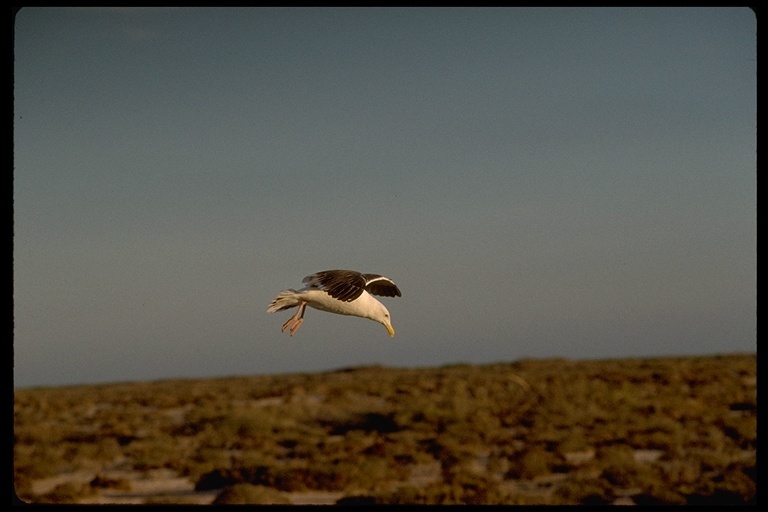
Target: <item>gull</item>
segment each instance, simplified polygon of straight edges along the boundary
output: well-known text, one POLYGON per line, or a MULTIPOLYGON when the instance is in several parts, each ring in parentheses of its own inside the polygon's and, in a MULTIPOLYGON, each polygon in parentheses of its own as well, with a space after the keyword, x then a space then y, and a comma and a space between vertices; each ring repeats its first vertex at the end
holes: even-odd
POLYGON ((299 306, 297 312, 282 325, 281 333, 288 329, 291 336, 297 331, 303 322, 306 306, 322 311, 365 318, 378 322, 385 326, 390 336, 394 336, 395 332, 392 326, 389 312, 386 307, 373 296, 400 297, 402 293, 391 279, 377 274, 363 273, 350 270, 328 270, 315 273, 305 277, 302 282, 305 286, 299 290, 287 289, 280 292, 266 310, 270 313, 284 310, 299 306))

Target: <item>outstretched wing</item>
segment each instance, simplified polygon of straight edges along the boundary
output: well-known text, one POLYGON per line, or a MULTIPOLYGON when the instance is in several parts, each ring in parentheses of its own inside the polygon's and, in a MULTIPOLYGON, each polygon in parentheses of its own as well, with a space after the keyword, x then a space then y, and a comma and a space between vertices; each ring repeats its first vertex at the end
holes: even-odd
POLYGON ((365 289, 370 293, 376 295, 388 297, 400 297, 401 293, 400 291, 393 281, 386 277, 375 274, 362 274, 366 282, 365 289))
POLYGON ((302 282, 308 286, 324 290, 332 297, 344 302, 349 302, 358 298, 364 290, 376 295, 392 297, 402 295, 396 285, 388 278, 375 274, 363 274, 357 271, 345 270, 326 270, 305 277, 302 282))
POLYGON ((361 273, 353 271, 341 270, 329 270, 315 273, 304 278, 302 282, 306 284, 310 287, 321 289, 325 291, 332 297, 344 302, 349 302, 358 298, 362 293, 365 288, 365 279, 361 273))

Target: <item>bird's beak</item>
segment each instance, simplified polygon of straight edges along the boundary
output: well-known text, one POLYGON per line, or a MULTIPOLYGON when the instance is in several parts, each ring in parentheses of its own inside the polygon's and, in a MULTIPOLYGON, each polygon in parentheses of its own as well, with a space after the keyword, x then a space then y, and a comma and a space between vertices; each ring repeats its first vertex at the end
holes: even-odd
POLYGON ((395 330, 389 325, 387 325, 385 326, 391 338, 392 337, 395 335, 395 330))

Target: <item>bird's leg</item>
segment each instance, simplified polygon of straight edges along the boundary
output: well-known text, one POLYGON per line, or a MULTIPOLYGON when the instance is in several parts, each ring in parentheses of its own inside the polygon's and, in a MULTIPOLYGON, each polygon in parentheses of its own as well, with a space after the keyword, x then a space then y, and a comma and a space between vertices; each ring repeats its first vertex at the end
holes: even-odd
POLYGON ((283 332, 288 328, 290 328, 291 337, 295 331, 296 331, 303 321, 303 318, 306 306, 306 302, 301 302, 298 309, 296 313, 285 322, 282 327, 281 332, 283 332))
POLYGON ((296 319, 296 317, 298 313, 298 311, 288 319, 283 325, 280 332, 284 332, 288 327, 292 325, 292 324, 296 319))
POLYGON ((303 317, 305 313, 306 307, 306 303, 302 303, 300 307, 300 311, 297 314, 300 312, 300 316, 299 317, 296 321, 294 325, 290 328, 290 335, 292 336, 298 329, 303 322, 303 317))

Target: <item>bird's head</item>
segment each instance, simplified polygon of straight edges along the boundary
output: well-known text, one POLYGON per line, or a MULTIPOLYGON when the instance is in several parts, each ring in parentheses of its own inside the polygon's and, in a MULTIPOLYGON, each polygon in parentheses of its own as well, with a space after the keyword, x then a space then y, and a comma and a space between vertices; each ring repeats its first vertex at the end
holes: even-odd
POLYGON ((380 310, 377 313, 377 318, 374 319, 385 326, 391 338, 395 335, 395 331, 391 324, 391 319, 389 311, 382 305, 380 310))

